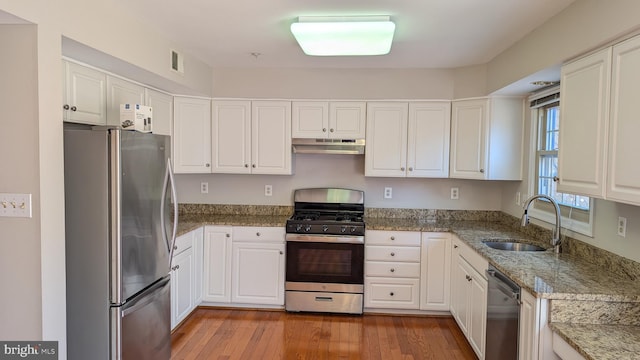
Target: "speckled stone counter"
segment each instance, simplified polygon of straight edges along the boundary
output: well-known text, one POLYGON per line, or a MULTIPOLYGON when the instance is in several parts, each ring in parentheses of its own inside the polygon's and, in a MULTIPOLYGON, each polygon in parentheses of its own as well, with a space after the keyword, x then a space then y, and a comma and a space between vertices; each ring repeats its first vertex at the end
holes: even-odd
POLYGON ((280 215, 276 216, 262 215, 244 215, 228 214, 200 215, 190 214, 188 215, 181 215, 179 219, 177 234, 181 235, 202 226, 206 225, 251 226, 284 227, 289 216, 284 216, 280 215))
POLYGON ((555 332, 582 355, 585 359, 594 360, 634 360, 640 358, 640 327, 635 326, 617 325, 602 325, 559 323, 552 323, 551 328, 555 332))

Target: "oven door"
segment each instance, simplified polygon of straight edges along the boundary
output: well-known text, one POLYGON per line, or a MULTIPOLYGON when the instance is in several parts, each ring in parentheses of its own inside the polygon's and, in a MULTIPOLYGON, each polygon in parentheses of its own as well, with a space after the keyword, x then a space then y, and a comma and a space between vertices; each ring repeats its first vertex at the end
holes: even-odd
POLYGON ((287 241, 286 282, 336 284, 364 284, 364 243, 320 242, 295 241, 287 241))

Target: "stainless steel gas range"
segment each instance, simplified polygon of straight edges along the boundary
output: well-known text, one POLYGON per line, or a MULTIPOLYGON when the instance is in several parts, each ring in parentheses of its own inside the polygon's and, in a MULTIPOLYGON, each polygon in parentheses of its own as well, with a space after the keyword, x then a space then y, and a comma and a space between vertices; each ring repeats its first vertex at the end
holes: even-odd
POLYGON ((315 188, 313 189, 299 189, 294 192, 294 213, 286 224, 286 257, 285 310, 296 312, 321 312, 361 314, 363 310, 364 270, 364 244, 365 224, 363 220, 364 210, 364 192, 357 190, 330 188, 315 188))

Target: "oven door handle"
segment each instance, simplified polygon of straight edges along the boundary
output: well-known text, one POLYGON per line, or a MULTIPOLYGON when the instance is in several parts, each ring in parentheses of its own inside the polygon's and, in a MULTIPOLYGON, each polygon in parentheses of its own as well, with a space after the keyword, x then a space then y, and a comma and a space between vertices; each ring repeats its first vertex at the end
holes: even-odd
POLYGON ((315 301, 322 302, 333 302, 333 297, 325 296, 316 296, 315 299, 315 301))

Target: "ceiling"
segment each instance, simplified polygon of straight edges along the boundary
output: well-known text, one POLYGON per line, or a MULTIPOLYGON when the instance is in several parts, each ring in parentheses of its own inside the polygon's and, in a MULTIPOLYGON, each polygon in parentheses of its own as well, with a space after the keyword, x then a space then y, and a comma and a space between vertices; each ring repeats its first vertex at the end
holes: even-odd
POLYGON ((179 50, 195 56, 213 67, 348 68, 452 68, 486 63, 569 5, 575 0, 267 0, 236 0, 232 1, 212 0, 111 0, 131 14, 140 14, 136 18, 146 26, 154 29, 181 46, 179 50), (288 28, 300 16, 320 16, 389 15, 396 24, 396 32, 390 55, 363 57, 312 57, 304 55, 288 28))

